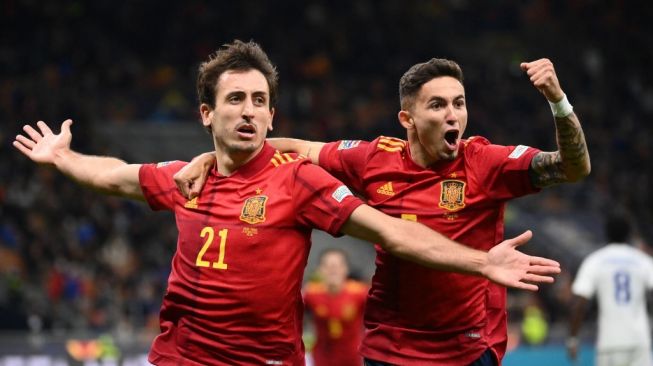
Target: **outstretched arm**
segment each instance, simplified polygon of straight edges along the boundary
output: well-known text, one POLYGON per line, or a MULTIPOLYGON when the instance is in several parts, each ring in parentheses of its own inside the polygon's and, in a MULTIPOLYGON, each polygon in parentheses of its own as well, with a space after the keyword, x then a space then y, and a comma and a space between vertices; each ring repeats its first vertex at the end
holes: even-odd
POLYGON ((81 184, 105 193, 127 197, 140 200, 145 200, 139 183, 139 164, 128 164, 118 158, 83 155, 70 149, 72 135, 70 128, 72 120, 62 122, 60 134, 54 134, 47 124, 42 121, 37 122, 38 131, 28 124, 22 128, 27 136, 17 135, 13 145, 20 151, 36 163, 54 166, 67 176, 81 184))
MULTIPOLYGON (((177 186, 180 191, 186 198, 191 199, 197 197, 201 191, 206 181, 209 171, 215 164, 215 152, 207 152, 197 156, 191 160, 191 162, 178 171, 173 177, 177 186)), ((308 157, 314 164, 318 164, 320 152, 325 143, 321 142, 315 142, 297 139, 285 138, 271 138, 266 141, 273 147, 282 152, 294 152, 308 157)))
POLYGON ((533 157, 529 171, 533 184, 538 187, 543 187, 566 182, 575 182, 589 175, 591 168, 589 155, 583 131, 579 121, 560 86, 552 62, 547 59, 540 59, 535 61, 521 64, 521 68, 526 72, 534 86, 545 96, 550 103, 554 114, 556 130, 556 138, 558 150, 553 152, 541 152, 533 157))
POLYGON ((389 252, 399 257, 416 262, 422 265, 437 269, 484 276, 497 283, 505 286, 534 291, 539 288, 534 283, 553 283, 552 275, 560 272, 560 266, 558 262, 544 258, 527 255, 516 250, 516 247, 529 241, 533 233, 528 231, 515 238, 507 240, 495 246, 488 252, 477 250, 455 242, 421 224, 388 216, 364 204, 355 209, 340 231, 344 233, 369 242, 378 243, 389 252))

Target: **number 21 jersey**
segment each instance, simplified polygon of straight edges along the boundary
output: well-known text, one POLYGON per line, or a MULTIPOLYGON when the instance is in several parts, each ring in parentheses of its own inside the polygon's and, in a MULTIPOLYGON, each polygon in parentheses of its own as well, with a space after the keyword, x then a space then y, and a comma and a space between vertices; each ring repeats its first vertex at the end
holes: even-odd
POLYGON ((185 164, 177 161, 164 166, 152 164, 142 166, 140 173, 141 186, 148 203, 154 209, 174 210, 179 236, 160 316, 161 333, 153 343, 149 358, 153 364, 226 365, 244 364, 299 365, 304 364, 304 352, 301 336, 303 309, 301 294, 301 283, 310 245, 311 228, 317 228, 336 235, 353 210, 363 203, 344 186, 320 168, 290 154, 280 154, 266 144, 260 153, 230 176, 223 176, 213 169, 199 198, 188 201, 177 191, 172 176, 185 164))

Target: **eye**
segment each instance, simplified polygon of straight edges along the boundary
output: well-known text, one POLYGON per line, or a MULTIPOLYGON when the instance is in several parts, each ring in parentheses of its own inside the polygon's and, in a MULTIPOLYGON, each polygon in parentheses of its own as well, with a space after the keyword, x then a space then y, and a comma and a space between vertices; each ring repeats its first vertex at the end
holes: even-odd
POLYGON ((266 100, 265 97, 259 96, 254 98, 254 103, 257 105, 262 106, 266 104, 266 100))
POLYGON ((455 104, 456 107, 461 108, 465 106, 465 100, 461 99, 460 99, 456 101, 455 104))
POLYGON ((232 103, 236 103, 240 101, 241 99, 242 98, 238 95, 232 95, 228 97, 228 102, 232 103))
POLYGON ((435 103, 431 103, 430 106, 431 109, 436 109, 436 110, 441 108, 442 107, 442 103, 438 102, 433 102, 435 103))

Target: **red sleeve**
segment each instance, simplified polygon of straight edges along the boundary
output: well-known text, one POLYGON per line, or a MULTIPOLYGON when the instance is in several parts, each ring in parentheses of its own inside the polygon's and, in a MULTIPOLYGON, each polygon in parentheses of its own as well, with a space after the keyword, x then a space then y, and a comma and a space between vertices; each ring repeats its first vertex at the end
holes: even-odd
POLYGON ((354 189, 356 191, 361 192, 365 189, 362 185, 363 172, 366 165, 370 143, 366 141, 356 140, 343 140, 325 144, 321 150, 319 157, 319 165, 335 177, 354 189))
POLYGON ((154 164, 143 164, 139 171, 139 180, 145 198, 151 209, 156 210, 167 210, 174 211, 175 195, 178 191, 173 179, 173 175, 188 163, 179 161, 173 161, 154 164))
POLYGON ((529 169, 532 158, 541 150, 523 145, 511 146, 492 145, 485 140, 470 144, 468 164, 474 165, 467 171, 473 171, 477 183, 486 193, 489 198, 503 200, 514 198, 537 192, 541 190, 532 184, 529 174, 529 169))
POLYGON ((334 236, 340 235, 340 229, 350 216, 354 209, 364 203, 353 195, 347 186, 330 175, 323 168, 306 162, 298 164, 293 190, 293 197, 298 220, 303 225, 313 227, 325 231, 334 236))

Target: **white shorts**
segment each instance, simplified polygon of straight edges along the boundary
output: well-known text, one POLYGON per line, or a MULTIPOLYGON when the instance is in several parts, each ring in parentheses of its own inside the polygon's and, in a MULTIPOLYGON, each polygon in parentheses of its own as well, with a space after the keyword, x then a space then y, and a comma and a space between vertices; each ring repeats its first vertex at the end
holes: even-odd
POLYGON ((651 351, 648 347, 634 347, 632 348, 604 350, 597 350, 596 366, 652 366, 651 351))

